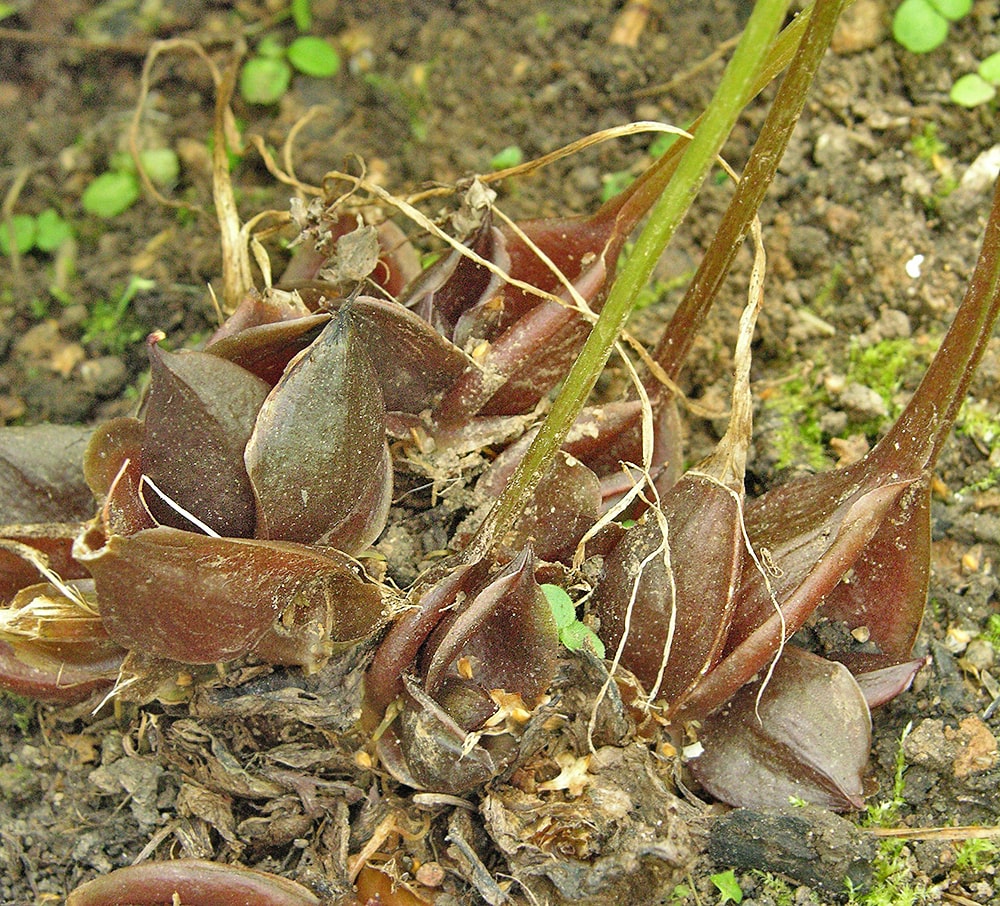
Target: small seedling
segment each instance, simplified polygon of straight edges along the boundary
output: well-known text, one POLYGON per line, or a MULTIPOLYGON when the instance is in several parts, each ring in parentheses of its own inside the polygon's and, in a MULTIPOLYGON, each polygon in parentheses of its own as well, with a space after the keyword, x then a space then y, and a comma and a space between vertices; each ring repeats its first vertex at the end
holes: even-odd
POLYGON ((293 69, 311 77, 326 78, 334 76, 340 69, 340 55, 322 38, 306 35, 298 38, 286 49, 275 36, 266 36, 259 44, 255 55, 244 64, 239 81, 240 93, 247 103, 266 105, 276 103, 285 93, 290 85, 293 69))
POLYGON ((980 63, 977 72, 964 75, 957 80, 953 85, 950 92, 950 99, 955 103, 965 107, 972 108, 990 102, 997 96, 998 86, 1000 86, 1000 51, 988 57, 980 63))
POLYGON ((710 879, 715 887, 720 891, 721 896, 718 902, 719 906, 729 902, 740 904, 743 899, 743 892, 736 879, 734 871, 730 869, 724 872, 716 874, 710 876, 710 879))
POLYGON ((125 328, 124 324, 129 305, 138 293, 148 291, 154 288, 155 284, 153 280, 137 276, 133 276, 123 291, 114 299, 99 299, 95 302, 85 325, 82 340, 85 344, 95 342, 115 352, 119 352, 141 339, 144 332, 140 327, 125 328))
POLYGON ((519 165, 524 160, 524 154, 521 148, 516 145, 509 145, 498 152, 490 159, 490 168, 495 171, 504 170, 519 165))
POLYGON ((950 23, 961 19, 971 11, 972 5, 971 0, 905 0, 897 9, 893 19, 893 35, 897 42, 912 52, 919 54, 931 52, 942 44, 947 38, 950 23))
MULTIPOLYGON (((130 154, 114 154, 109 163, 109 170, 95 178, 82 193, 81 204, 86 212, 107 219, 117 216, 129 208, 138 200, 140 193, 140 183, 135 163, 130 154)), ((170 186, 177 180, 180 170, 179 158, 173 149, 163 147, 143 150, 139 154, 140 163, 150 180, 157 186, 170 186)))
POLYGON ((560 642, 571 652, 587 647, 598 657, 603 659, 606 653, 604 645, 591 628, 576 618, 575 605, 569 596, 561 587, 550 584, 543 584, 541 588, 551 608, 558 632, 560 642))
MULTIPOLYGON (((55 209, 49 208, 35 216, 23 214, 14 215, 10 220, 10 226, 14 235, 14 247, 20 255, 26 254, 34 249, 47 254, 56 252, 64 242, 74 234, 69 223, 63 219, 55 209)), ((0 227, 0 253, 7 255, 11 254, 10 231, 5 224, 0 227)))

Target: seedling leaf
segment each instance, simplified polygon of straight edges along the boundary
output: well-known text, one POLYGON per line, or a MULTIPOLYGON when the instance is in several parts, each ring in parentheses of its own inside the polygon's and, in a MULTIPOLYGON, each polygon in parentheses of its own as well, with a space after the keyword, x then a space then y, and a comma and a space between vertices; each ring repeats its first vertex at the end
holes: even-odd
POLYGON ((552 584, 542 584, 541 588, 550 606, 557 628, 561 630, 576 622, 575 606, 566 591, 560 587, 552 584))
POLYGON ((953 85, 949 94, 950 99, 955 103, 968 108, 972 108, 988 102, 996 96, 997 89, 979 75, 975 73, 969 73, 959 78, 953 85))
POLYGON ((948 33, 948 20, 926 0, 905 0, 896 11, 893 20, 893 35, 897 42, 913 53, 922 54, 934 50, 944 42, 948 33))
POLYGON ((103 218, 112 218, 124 212, 138 200, 140 193, 139 181, 134 173, 122 171, 110 171, 96 177, 85 189, 81 198, 81 203, 85 211, 103 218))
POLYGON ((55 252, 68 239, 73 235, 73 230, 69 223, 63 219, 55 209, 49 208, 39 214, 36 220, 36 227, 35 244, 38 249, 47 253, 55 252))
POLYGON ((978 74, 985 80, 993 85, 1000 85, 1000 51, 992 54, 981 62, 978 68, 978 74))
POLYGON ((339 55, 326 41, 319 37, 306 35, 298 38, 290 45, 287 51, 288 61, 299 71, 307 75, 320 78, 333 77, 339 70, 341 61, 339 55))
POLYGON ((969 14, 972 8, 972 0, 928 0, 931 6, 946 18, 952 21, 956 21, 969 14))
POLYGON ((727 902, 741 903, 743 898, 743 893, 735 877, 734 870, 730 870, 710 876, 712 882, 722 895, 719 901, 719 906, 723 906, 727 902))
POLYGON ((291 79, 292 69, 283 59, 267 58, 257 56, 246 61, 240 75, 240 93, 248 103, 265 105, 277 102, 287 90, 291 79))
POLYGON ((4 222, 0 223, 0 252, 8 256, 11 251, 11 227, 14 235, 13 246, 20 255, 26 254, 34 246, 36 233, 36 223, 34 218, 25 214, 18 214, 11 217, 9 223, 4 222))

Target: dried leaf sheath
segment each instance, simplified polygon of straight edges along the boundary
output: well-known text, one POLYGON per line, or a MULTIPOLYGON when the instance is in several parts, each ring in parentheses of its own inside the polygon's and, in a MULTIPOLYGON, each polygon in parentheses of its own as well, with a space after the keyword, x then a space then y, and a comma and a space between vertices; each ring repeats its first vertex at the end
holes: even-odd
MULTIPOLYGON (((337 646, 365 637, 386 619, 377 587, 362 581, 349 559, 338 553, 285 542, 214 538, 166 527, 146 530, 129 537, 111 535, 99 549, 89 549, 82 540, 77 546, 76 556, 94 575, 102 619, 109 634, 120 644, 152 656, 194 665, 231 660, 253 650, 287 611, 294 622, 295 615, 322 613, 327 655, 337 646)), ((315 666, 315 646, 297 653, 293 662, 315 666)))

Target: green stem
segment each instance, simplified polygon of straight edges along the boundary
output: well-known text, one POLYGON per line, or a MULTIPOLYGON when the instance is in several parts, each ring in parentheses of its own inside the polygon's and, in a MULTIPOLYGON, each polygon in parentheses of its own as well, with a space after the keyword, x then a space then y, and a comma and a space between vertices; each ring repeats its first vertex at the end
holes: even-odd
POLYGON ((824 56, 843 5, 843 0, 818 0, 809 14, 798 50, 769 110, 729 206, 680 305, 664 331, 652 356, 671 379, 676 381, 700 327, 724 280, 772 181, 802 110, 817 69, 824 56))
POLYGON ((600 315, 531 446, 464 553, 464 560, 476 560, 488 555, 525 508, 583 406, 605 364, 642 288, 694 199, 743 107, 752 96, 755 80, 788 7, 788 0, 758 0, 716 93, 678 165, 676 173, 651 211, 650 218, 637 239, 633 251, 618 275, 600 315))

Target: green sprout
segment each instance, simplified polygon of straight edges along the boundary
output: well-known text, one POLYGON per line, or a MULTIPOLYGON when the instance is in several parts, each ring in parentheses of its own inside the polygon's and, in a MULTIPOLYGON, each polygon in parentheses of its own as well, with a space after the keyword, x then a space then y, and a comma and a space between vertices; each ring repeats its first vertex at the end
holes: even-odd
POLYGON ((519 165, 524 160, 524 154, 521 148, 516 145, 509 145, 498 152, 490 159, 490 166, 492 170, 497 171, 507 169, 519 165))
MULTIPOLYGON (((81 203, 85 211, 105 219, 110 219, 122 213, 133 205, 140 197, 140 184, 135 162, 129 154, 114 154, 109 163, 109 170, 92 180, 82 194, 81 203)), ((170 186, 176 181, 180 172, 180 163, 176 152, 169 148, 154 148, 141 151, 139 155, 140 162, 147 175, 156 186, 170 186)))
POLYGON ((155 287, 155 281, 134 274, 125 289, 113 299, 98 299, 94 304, 85 323, 82 342, 86 344, 96 343, 118 354, 143 338, 144 330, 140 325, 128 324, 128 307, 138 293, 148 291, 155 287))
POLYGON ((598 657, 604 659, 606 652, 603 644, 591 628, 577 619, 575 605, 565 590, 553 584, 543 584, 541 588, 550 606, 557 628, 560 642, 571 652, 587 647, 598 657))
POLYGON ((943 44, 948 35, 950 24, 968 15, 972 7, 972 0, 905 0, 895 11, 893 19, 893 35, 896 41, 913 53, 921 54, 931 52, 943 44))
POLYGON ((327 78, 334 76, 339 70, 341 63, 339 54, 328 42, 317 36, 303 35, 292 42, 286 49, 275 36, 265 36, 258 45, 254 56, 247 60, 240 73, 239 86, 241 95, 247 103, 265 105, 276 103, 288 90, 294 70, 312 77, 327 78))
POLYGON ((720 892, 721 896, 718 902, 719 906, 729 902, 740 904, 743 899, 743 892, 736 879, 734 871, 730 869, 722 873, 711 875, 710 879, 713 884, 720 892))
POLYGON ((953 85, 950 92, 950 99, 955 103, 965 107, 972 108, 992 101, 997 95, 997 91, 1000 86, 1000 51, 988 57, 980 63, 976 72, 961 76, 953 85))
POLYGON ((96 177, 85 189, 81 198, 81 203, 85 211, 105 219, 110 219, 119 215, 128 209, 139 199, 140 187, 137 175, 133 172, 122 170, 110 170, 96 177))
POLYGON ((0 254, 11 255, 14 248, 20 256, 34 250, 49 254, 56 252, 73 234, 72 226, 54 209, 50 207, 36 216, 21 214, 12 215, 8 223, 0 224, 0 254), (10 240, 13 232, 13 246, 10 240))
POLYGON ((301 32, 307 32, 312 26, 313 19, 310 0, 291 0, 289 10, 297 29, 301 32))

